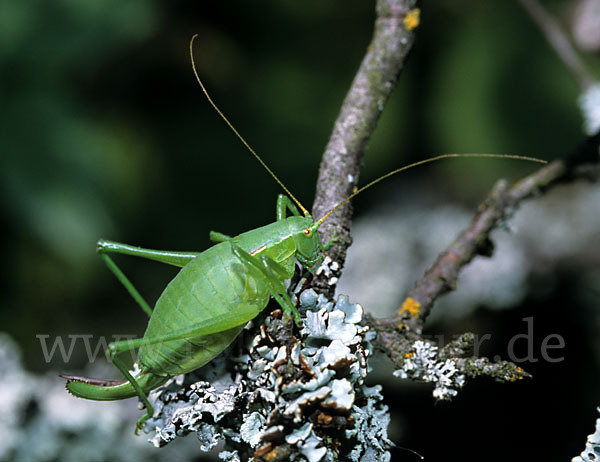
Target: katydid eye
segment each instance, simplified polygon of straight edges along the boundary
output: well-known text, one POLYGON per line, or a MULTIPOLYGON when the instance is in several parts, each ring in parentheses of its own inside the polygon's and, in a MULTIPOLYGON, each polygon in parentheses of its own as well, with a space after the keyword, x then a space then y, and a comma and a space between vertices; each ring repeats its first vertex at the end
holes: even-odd
POLYGON ((303 233, 306 237, 311 237, 312 235, 312 230, 309 228, 308 228, 304 230, 303 233))

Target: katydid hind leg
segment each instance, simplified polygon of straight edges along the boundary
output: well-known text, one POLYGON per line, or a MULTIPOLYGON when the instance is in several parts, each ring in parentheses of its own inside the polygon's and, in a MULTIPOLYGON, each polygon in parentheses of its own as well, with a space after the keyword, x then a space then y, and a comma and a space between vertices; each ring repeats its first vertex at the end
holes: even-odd
POLYGON ((97 252, 101 254, 108 253, 115 253, 143 258, 179 267, 182 267, 198 256, 201 252, 179 251, 171 251, 148 249, 112 241, 104 240, 99 240, 97 244, 97 252))
POLYGON ((140 418, 136 424, 136 434, 143 426, 144 422, 153 416, 154 410, 146 395, 136 380, 129 372, 127 368, 124 363, 113 354, 111 352, 111 358, 113 363, 121 372, 126 378, 135 390, 138 396, 144 405, 146 409, 146 414, 140 418))
POLYGON ((184 266, 196 257, 199 253, 189 252, 175 252, 146 249, 110 241, 100 240, 97 244, 97 251, 110 270, 126 289, 146 314, 150 317, 152 314, 152 309, 139 292, 114 261, 110 258, 109 253, 115 253, 122 254, 144 258, 180 267, 184 266))
POLYGON ((268 257, 264 255, 259 256, 260 261, 246 252, 242 249, 236 246, 232 246, 233 253, 256 274, 264 279, 271 295, 283 309, 285 314, 293 316, 296 324, 300 325, 300 316, 296 308, 291 301, 287 293, 285 285, 282 281, 283 277, 287 278, 287 273, 283 266, 268 257))
POLYGON ((150 317, 152 316, 152 310, 149 305, 131 282, 109 256, 104 253, 99 254, 110 270, 126 289, 146 314, 150 317))

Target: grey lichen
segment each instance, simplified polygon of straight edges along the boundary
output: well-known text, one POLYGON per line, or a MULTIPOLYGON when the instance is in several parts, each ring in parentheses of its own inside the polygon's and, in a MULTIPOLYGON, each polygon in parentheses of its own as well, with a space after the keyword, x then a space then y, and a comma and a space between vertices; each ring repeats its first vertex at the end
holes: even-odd
POLYGON ((395 355, 395 362, 398 368, 393 374, 397 377, 410 380, 434 384, 433 397, 438 400, 449 400, 455 397, 468 380, 483 376, 487 376, 499 382, 515 382, 532 376, 517 364, 507 361, 500 361, 492 362, 489 358, 473 356, 473 346, 476 336, 470 332, 461 335, 441 348, 424 339, 420 338, 411 342, 404 342, 398 346, 398 350, 395 355))
POLYGON ((346 430, 346 436, 349 438, 356 438, 360 444, 355 446, 349 456, 350 460, 379 460, 385 462, 390 461, 390 454, 382 450, 392 444, 388 438, 386 429, 390 421, 390 416, 386 406, 378 402, 383 399, 380 386, 375 386, 370 388, 364 386, 363 391, 365 395, 371 398, 367 401, 367 405, 360 408, 356 406, 352 408, 357 419, 354 428, 346 430))
POLYGON ((455 360, 451 359, 441 360, 438 355, 438 347, 421 340, 419 340, 413 343, 413 351, 407 353, 407 357, 402 368, 395 371, 394 375, 404 379, 409 379, 427 382, 432 382, 436 385, 433 391, 433 395, 436 399, 443 400, 449 399, 453 397, 457 394, 457 390, 463 386, 465 382, 465 376, 459 372, 455 360))
POLYGON ((339 280, 341 269, 339 263, 332 260, 329 256, 326 256, 323 261, 319 267, 315 272, 315 276, 323 275, 328 278, 327 281, 328 285, 335 286, 339 280))
POLYGON ((350 303, 347 297, 339 296, 335 303, 307 289, 297 297, 304 327, 298 331, 287 330, 277 311, 266 317, 258 327, 258 334, 250 337, 248 329, 234 356, 222 357, 197 373, 177 378, 151 393, 150 399, 155 407, 155 416, 147 422, 146 431, 154 434, 151 440, 156 446, 164 446, 178 437, 193 433, 199 438, 201 450, 208 451, 222 439, 226 448, 220 454, 221 459, 228 461, 249 460, 305 460, 312 462, 340 460, 390 460, 388 450, 393 444, 387 437, 389 414, 378 387, 365 387, 364 381, 369 371, 368 360, 372 353, 370 342, 374 335, 367 326, 360 326, 364 312, 360 305, 350 303))
MULTIPOLYGON (((596 421, 595 432, 587 437, 586 446, 579 456, 574 457, 571 462, 597 462, 600 458, 600 417, 596 421)), ((600 407, 596 409, 600 412, 600 407)))

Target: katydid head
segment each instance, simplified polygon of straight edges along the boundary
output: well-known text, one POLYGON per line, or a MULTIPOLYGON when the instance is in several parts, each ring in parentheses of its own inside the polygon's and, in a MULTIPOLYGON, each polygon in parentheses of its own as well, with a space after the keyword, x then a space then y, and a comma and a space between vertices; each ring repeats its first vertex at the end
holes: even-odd
POLYGON ((307 269, 312 270, 315 264, 319 262, 321 258, 322 245, 317 231, 321 223, 313 221, 312 217, 309 215, 305 217, 288 217, 287 221, 291 232, 291 236, 294 241, 296 252, 296 257, 307 269))

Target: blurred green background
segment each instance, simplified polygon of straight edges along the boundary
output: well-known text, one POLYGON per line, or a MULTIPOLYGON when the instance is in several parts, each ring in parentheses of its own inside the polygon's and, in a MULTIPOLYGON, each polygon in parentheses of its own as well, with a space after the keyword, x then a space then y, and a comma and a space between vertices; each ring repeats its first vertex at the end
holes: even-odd
MULTIPOLYGON (((0 329, 7 332, 23 347, 26 366, 35 371, 83 367, 84 352, 75 351, 70 364, 45 364, 36 335, 144 333, 145 317, 95 255, 95 243, 100 237, 158 249, 201 250, 209 246, 209 229, 236 234, 273 221, 278 188, 207 104, 193 76, 188 56, 189 37, 199 33, 195 48, 198 71, 219 107, 292 191, 310 208, 321 154, 342 101, 371 37, 374 2, 350 0, 295 2, 288 1, 162 2, 143 0, 47 0, 0 1, 0 194, 3 266, 0 329)), ((575 104, 578 88, 516 2, 441 0, 425 5, 415 47, 367 152, 360 184, 410 161, 447 152, 490 152, 529 155, 549 159, 563 154, 582 141, 581 119, 575 104)), ((518 177, 532 170, 522 162, 486 161, 445 162, 404 173, 467 203, 475 204, 499 176, 518 177)), ((118 262, 148 300, 155 300, 174 273, 172 269, 130 258, 118 262)), ((570 1, 550 3, 559 14, 568 12, 570 1)), ((369 208, 368 192, 356 212, 369 208)))

